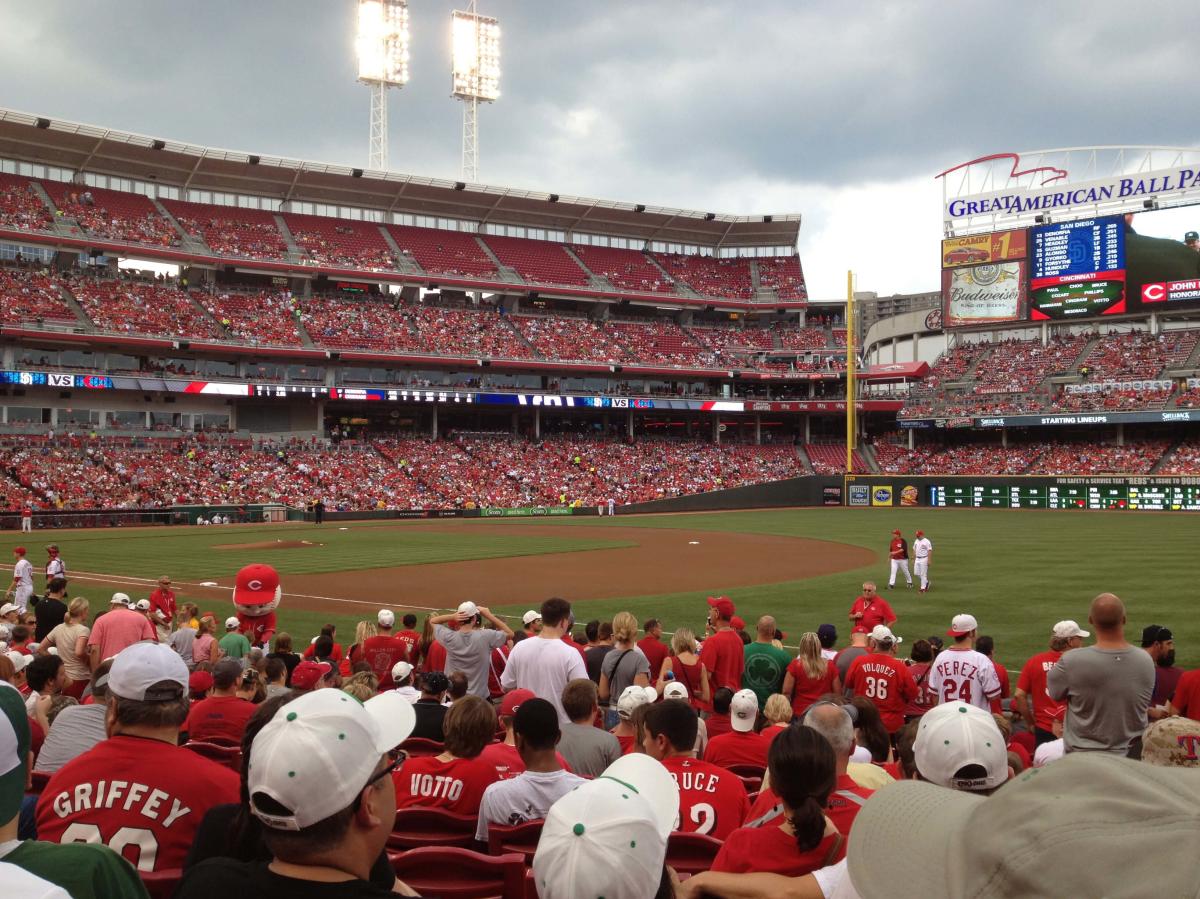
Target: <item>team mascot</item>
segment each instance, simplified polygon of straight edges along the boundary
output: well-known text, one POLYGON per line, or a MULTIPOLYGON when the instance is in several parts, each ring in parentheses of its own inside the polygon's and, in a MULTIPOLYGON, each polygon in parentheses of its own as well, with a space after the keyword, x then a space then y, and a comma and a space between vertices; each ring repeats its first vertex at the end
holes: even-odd
POLYGON ((277 629, 275 610, 282 596, 279 575, 273 567, 263 564, 251 564, 238 571, 233 597, 240 633, 246 636, 252 645, 269 650, 269 644, 277 629))

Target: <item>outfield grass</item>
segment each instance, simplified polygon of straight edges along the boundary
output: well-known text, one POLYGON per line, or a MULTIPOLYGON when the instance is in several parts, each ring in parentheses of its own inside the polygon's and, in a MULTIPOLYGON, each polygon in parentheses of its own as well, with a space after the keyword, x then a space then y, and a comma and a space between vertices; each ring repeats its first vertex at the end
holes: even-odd
MULTIPOLYGON (((997 641, 997 658, 1012 670, 1047 644, 1052 623, 1069 617, 1085 625, 1089 600, 1100 591, 1116 592, 1129 606, 1129 631, 1135 643, 1144 624, 1171 626, 1177 641, 1177 664, 1188 668, 1200 664, 1200 626, 1191 620, 1191 572, 1195 568, 1197 520, 1187 515, 1105 512, 974 510, 803 509, 554 520, 566 526, 672 528, 685 534, 724 531, 803 536, 865 546, 879 553, 878 564, 840 574, 753 587, 714 583, 711 590, 729 593, 750 625, 760 614, 773 613, 793 644, 800 633, 828 620, 848 634, 848 608, 864 579, 876 579, 900 618, 895 630, 907 641, 945 631, 952 614, 970 611, 997 641), (914 529, 923 527, 934 544, 933 589, 925 596, 903 588, 883 590, 887 575, 886 546, 893 527, 901 528, 911 542, 914 529)), ((625 546, 628 542, 562 537, 523 536, 526 524, 547 525, 547 519, 486 521, 495 534, 420 533, 416 530, 356 524, 341 532, 336 526, 130 531, 55 535, 72 570, 152 577, 168 572, 181 581, 230 574, 249 561, 267 561, 286 574, 366 569, 408 563, 473 559, 625 546), (328 545, 320 550, 225 551, 212 549, 213 544, 273 540, 315 540, 328 545)), ((578 624, 628 608, 641 618, 660 617, 668 630, 685 625, 702 631, 705 611, 704 595, 687 593, 582 601, 575 607, 578 624)), ((280 626, 305 641, 326 621, 338 623, 339 635, 349 638, 359 617, 373 617, 365 605, 361 614, 303 612, 287 608, 280 608, 280 626)), ((517 616, 541 597, 521 606, 496 607, 497 611, 517 616)), ((5 534, 0 543, 5 558, 19 535, 5 534)), ((31 556, 38 563, 45 534, 37 534, 31 556)), ((89 583, 87 591, 102 599, 106 585, 89 583)), ((571 585, 564 583, 562 593, 570 599, 571 585)), ((207 608, 213 599, 198 599, 207 608)))

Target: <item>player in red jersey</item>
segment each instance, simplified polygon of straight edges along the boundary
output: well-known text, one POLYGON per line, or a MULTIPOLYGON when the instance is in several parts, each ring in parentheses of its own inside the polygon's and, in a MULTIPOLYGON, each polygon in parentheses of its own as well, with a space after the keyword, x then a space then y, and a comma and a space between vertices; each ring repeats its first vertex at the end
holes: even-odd
POLYGON ((1056 740, 1052 731, 1054 715, 1064 704, 1051 699, 1047 692, 1047 674, 1057 663, 1065 651, 1082 646, 1083 640, 1091 634, 1081 629, 1075 621, 1065 619, 1054 626, 1049 650, 1031 657, 1025 664, 1020 673, 1014 698, 1016 709, 1028 725, 1032 726, 1038 745, 1056 740))
POLYGON ((739 778, 720 766, 695 758, 694 748, 698 730, 698 715, 685 699, 667 699, 650 707, 646 715, 643 747, 646 753, 662 762, 679 786, 679 816, 674 829, 683 832, 704 834, 722 840, 742 823, 748 813, 750 804, 744 785, 739 778))
POLYGON ((188 714, 188 671, 180 656, 164 644, 145 642, 132 645, 118 654, 109 673, 106 727, 111 736, 65 765, 50 778, 37 803, 37 830, 39 839, 62 843, 85 842, 106 844, 144 872, 181 868, 202 818, 211 806, 239 801, 240 780, 236 772, 176 745, 180 728, 188 714))
POLYGON ((708 624, 710 635, 704 640, 699 659, 710 673, 712 689, 724 687, 736 692, 740 690, 745 657, 743 641, 731 627, 731 621, 736 611, 734 603, 726 596, 706 598, 709 607, 708 624))
POLYGON ((855 659, 848 672, 845 687, 849 695, 864 695, 875 704, 885 727, 890 734, 894 735, 904 727, 904 713, 908 703, 917 697, 917 688, 905 664, 895 657, 895 647, 902 641, 885 626, 877 625, 868 637, 869 654, 855 659))
POLYGON ((897 529, 892 532, 892 538, 889 545, 890 573, 888 585, 889 589, 894 588, 897 572, 902 572, 906 580, 906 586, 910 588, 914 585, 909 567, 909 548, 907 542, 901 535, 901 531, 897 529))
POLYGON ((394 688, 391 672, 396 663, 409 660, 409 643, 392 634, 392 629, 395 623, 395 615, 390 609, 381 609, 377 615, 378 633, 363 642, 359 658, 369 664, 379 681, 380 692, 394 688))

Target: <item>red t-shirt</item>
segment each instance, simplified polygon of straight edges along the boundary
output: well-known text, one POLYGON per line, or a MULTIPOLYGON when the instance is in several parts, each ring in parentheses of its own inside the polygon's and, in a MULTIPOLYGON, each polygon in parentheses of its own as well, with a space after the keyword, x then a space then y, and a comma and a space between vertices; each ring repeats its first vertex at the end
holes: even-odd
POLYGON ((889 546, 889 552, 890 558, 899 560, 908 558, 908 549, 906 541, 900 537, 896 537, 891 540, 889 546))
POLYGON ((406 660, 415 665, 415 662, 418 656, 421 637, 419 633, 409 630, 404 630, 394 635, 396 639, 403 641, 407 647, 407 653, 406 660))
POLYGON ((155 740, 119 735, 107 739, 58 770, 51 777, 37 804, 37 838, 52 842, 97 842, 106 844, 136 866, 139 871, 161 871, 182 867, 204 814, 215 805, 239 802, 239 774, 182 747, 155 740))
POLYGON ((1171 703, 1181 717, 1193 718, 1200 713, 1200 668, 1183 673, 1177 685, 1171 703))
POLYGON ((714 738, 710 736, 704 755, 704 760, 726 768, 732 765, 751 765, 765 768, 767 763, 767 755, 771 742, 770 737, 752 731, 742 732, 731 730, 729 732, 714 738))
POLYGON ((379 680, 379 691, 395 688, 391 673, 393 665, 408 658, 408 645, 394 636, 378 635, 364 641, 361 648, 360 659, 368 663, 379 680))
POLYGON ((878 709, 885 728, 890 734, 904 727, 904 715, 907 704, 917 697, 917 687, 903 662, 893 657, 880 653, 874 653, 854 659, 847 674, 846 689, 872 700, 878 709))
POLYGON ((152 610, 157 610, 162 611, 167 623, 170 623, 174 618, 176 610, 176 597, 174 592, 169 589, 158 588, 149 595, 149 600, 152 610))
POLYGON ((247 723, 257 708, 253 703, 235 696, 210 696, 191 706, 187 719, 182 729, 187 732, 189 740, 203 742, 218 738, 226 742, 240 743, 247 723))
MULTIPOLYGON (((341 662, 343 652, 341 644, 334 643, 329 658, 333 662, 341 662)), ((305 659, 315 659, 315 643, 311 643, 305 650, 301 656, 305 659)), ((246 619, 250 621, 255 619, 246 619)))
POLYGON ((1011 689, 1009 676, 1005 667, 993 659, 993 665, 996 671, 1001 690, 1000 696, 1002 700, 1011 698, 1011 689))
POLYGON ((445 646, 436 640, 429 645, 424 662, 424 672, 444 671, 447 658, 447 652, 445 646))
MULTIPOLYGON (((277 615, 272 611, 265 615, 254 617, 238 612, 236 616, 239 623, 239 632, 245 636, 253 646, 267 645, 277 630, 277 615)), ((340 647, 335 645, 334 658, 340 658, 340 647)), ((306 652, 306 657, 311 657, 311 652, 306 652)), ((313 650, 312 645, 308 649, 313 650)))
POLYGON ((489 673, 488 677, 489 691, 489 696, 494 698, 501 697, 504 692, 501 682, 501 678, 506 667, 508 657, 512 648, 506 643, 492 650, 489 661, 489 673))
POLYGON ((746 790, 740 779, 723 768, 705 761, 686 757, 671 757, 663 760, 663 764, 671 774, 679 788, 679 815, 674 829, 681 832, 704 834, 723 840, 745 820, 750 804, 746 790))
POLYGON ((481 757, 441 761, 435 756, 408 758, 402 768, 393 775, 396 789, 396 804, 398 809, 420 806, 442 808, 457 814, 477 815, 484 790, 499 778, 496 767, 481 757))
POLYGON ((735 692, 741 689, 741 683, 744 666, 744 644, 736 632, 727 627, 704 640, 700 660, 709 671, 712 691, 725 686, 735 692))
POLYGON ((833 834, 824 838, 813 850, 801 853, 793 836, 784 832, 778 825, 754 828, 740 828, 729 835, 713 862, 711 870, 715 872, 744 873, 775 873, 790 877, 804 876, 819 868, 834 864, 843 859, 846 852, 846 839, 840 834, 833 834))
POLYGON ((878 595, 870 597, 860 595, 855 600, 850 611, 851 615, 861 615, 860 624, 869 630, 878 625, 889 625, 898 618, 888 602, 878 595))
POLYGON ((634 751, 635 747, 634 741, 635 739, 634 735, 615 735, 621 748, 622 755, 629 754, 634 751))
POLYGON ((577 651, 586 664, 587 657, 586 654, 586 648, 575 641, 569 633, 565 633, 561 638, 563 642, 577 651))
MULTIPOLYGON (((859 811, 874 791, 859 785, 846 773, 837 778, 835 789, 830 795, 826 814, 841 833, 849 835, 854 821, 859 811)), ((777 825, 783 821, 783 813, 778 796, 768 787, 760 792, 748 814, 745 823, 747 827, 764 827, 770 825, 777 825)))
POLYGON ((670 655, 669 647, 655 636, 646 636, 636 644, 647 658, 650 664, 650 679, 652 684, 656 681, 661 671, 664 660, 670 655))
POLYGON ((729 714, 717 714, 715 713, 705 720, 705 724, 707 733, 709 739, 726 734, 732 731, 731 719, 729 714))
MULTIPOLYGON (((516 747, 503 742, 489 744, 481 753, 479 758, 495 766, 499 780, 510 779, 526 771, 525 765, 516 747)), ((556 752, 556 758, 560 766, 570 773, 570 768, 563 756, 556 752)))
POLYGON ((838 675, 836 664, 830 660, 826 660, 826 669, 820 678, 810 678, 799 659, 794 659, 789 665, 787 671, 794 678, 794 687, 791 699, 794 713, 798 716, 803 715, 807 709, 823 695, 832 691, 834 682, 838 675))
POLYGON ((1048 672, 1056 665, 1063 653, 1049 650, 1031 657, 1024 665, 1019 676, 1017 688, 1027 694, 1032 703, 1035 726, 1047 732, 1051 731, 1052 714, 1060 709, 1063 704, 1051 699, 1046 691, 1048 672))

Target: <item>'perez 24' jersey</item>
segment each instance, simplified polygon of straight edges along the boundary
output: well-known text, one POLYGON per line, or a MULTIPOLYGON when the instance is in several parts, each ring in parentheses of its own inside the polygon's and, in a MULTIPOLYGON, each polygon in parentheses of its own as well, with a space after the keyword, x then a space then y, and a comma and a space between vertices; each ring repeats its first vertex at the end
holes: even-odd
POLYGON ((998 698, 1001 690, 997 673, 991 659, 975 650, 957 650, 949 649, 939 654, 929 673, 927 684, 937 703, 963 701, 987 711, 991 711, 991 700, 998 698))

